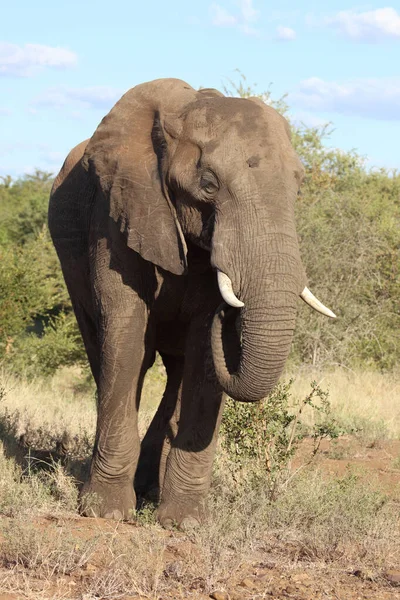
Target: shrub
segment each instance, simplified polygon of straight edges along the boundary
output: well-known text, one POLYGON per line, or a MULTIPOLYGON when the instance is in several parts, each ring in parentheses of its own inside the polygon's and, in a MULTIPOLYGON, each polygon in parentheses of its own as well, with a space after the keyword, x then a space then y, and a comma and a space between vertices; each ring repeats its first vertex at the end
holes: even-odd
POLYGON ((23 245, 10 245, 0 248, 0 356, 11 371, 32 377, 36 375, 50 375, 60 366, 86 362, 86 355, 55 251, 47 228, 44 224, 37 235, 26 240, 23 245))
POLYGON ((47 221, 47 209, 49 196, 53 180, 51 173, 36 170, 35 174, 25 176, 19 179, 15 180, 8 176, 0 178, 4 181, 0 187, 0 245, 10 244, 15 245, 22 245, 27 241, 34 238, 39 232, 47 221))
POLYGON ((317 454, 321 441, 324 437, 337 438, 339 431, 330 413, 330 405, 328 399, 328 392, 322 390, 314 380, 311 384, 311 392, 301 400, 293 399, 290 390, 293 380, 279 384, 267 398, 258 403, 239 403, 229 399, 222 419, 222 443, 234 465, 234 475, 238 481, 241 472, 246 467, 246 485, 261 483, 267 487, 271 499, 275 498, 290 476, 290 462, 297 450, 306 433, 314 439, 314 446, 308 462, 317 454), (316 411, 315 424, 306 428, 301 421, 301 415, 307 405, 316 411), (248 482, 249 474, 254 482, 248 482), (250 463, 252 468, 248 469, 250 463))

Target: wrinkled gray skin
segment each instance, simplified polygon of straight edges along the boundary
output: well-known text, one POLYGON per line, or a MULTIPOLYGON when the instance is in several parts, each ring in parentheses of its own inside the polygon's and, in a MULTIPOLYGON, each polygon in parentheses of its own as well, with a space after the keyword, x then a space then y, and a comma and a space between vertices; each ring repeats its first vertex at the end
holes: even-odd
POLYGON ((197 91, 178 79, 162 79, 137 86, 126 93, 99 125, 92 138, 71 151, 53 185, 49 210, 49 224, 98 389, 98 421, 90 476, 81 493, 82 512, 112 518, 128 518, 137 503, 134 488, 142 495, 160 496, 158 518, 166 527, 174 521, 184 528, 202 521, 225 393, 240 401, 256 401, 268 395, 278 380, 290 349, 295 322, 297 299, 306 284, 295 228, 294 205, 303 176, 302 167, 292 147, 287 121, 274 110, 256 99, 227 98, 214 90, 197 91), (156 350, 161 354, 169 377, 164 396, 141 446, 136 423, 144 374, 153 363, 156 350), (235 294, 246 305, 240 310, 223 303, 217 284, 216 268, 230 276, 235 294), (97 503, 88 503, 88 492, 96 492, 97 503))

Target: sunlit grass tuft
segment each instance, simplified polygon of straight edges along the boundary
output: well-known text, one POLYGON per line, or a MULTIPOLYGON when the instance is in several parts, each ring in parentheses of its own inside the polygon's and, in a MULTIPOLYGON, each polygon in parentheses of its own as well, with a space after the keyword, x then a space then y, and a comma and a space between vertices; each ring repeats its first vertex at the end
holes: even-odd
MULTIPOLYGON (((294 380, 292 388, 293 394, 299 397, 304 397, 308 392, 310 380, 315 379, 323 388, 328 390, 332 413, 341 428, 345 431, 367 439, 400 439, 400 373, 381 373, 377 371, 350 371, 346 369, 337 368, 331 371, 316 371, 304 370, 293 374, 294 380)), ((312 423, 314 414, 310 411, 305 411, 305 422, 312 423)))

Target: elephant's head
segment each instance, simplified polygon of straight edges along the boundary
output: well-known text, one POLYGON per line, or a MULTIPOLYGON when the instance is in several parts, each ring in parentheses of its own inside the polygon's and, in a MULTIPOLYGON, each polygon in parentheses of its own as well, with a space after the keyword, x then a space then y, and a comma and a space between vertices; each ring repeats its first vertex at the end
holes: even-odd
MULTIPOLYGON (((183 274, 187 268, 187 242, 193 243, 207 249, 225 302, 213 317, 212 346, 216 374, 224 390, 236 400, 255 401, 267 395, 278 380, 290 349, 295 323, 297 299, 303 292, 307 297, 306 278, 300 257, 294 217, 294 205, 303 177, 303 168, 291 144, 288 124, 281 115, 258 99, 227 98, 215 90, 196 91, 182 80, 164 79, 140 85, 127 92, 103 120, 88 145, 83 161, 86 168, 94 172, 103 193, 110 203, 110 214, 127 238, 128 245, 146 259, 175 274, 183 274)), ((324 310, 312 296, 315 308, 324 310)))

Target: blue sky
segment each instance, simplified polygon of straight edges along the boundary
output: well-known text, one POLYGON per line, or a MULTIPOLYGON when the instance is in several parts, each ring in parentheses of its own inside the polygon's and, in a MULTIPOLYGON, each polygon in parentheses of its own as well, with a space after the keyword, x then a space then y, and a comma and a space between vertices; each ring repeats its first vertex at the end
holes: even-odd
POLYGON ((355 148, 368 159, 368 166, 400 168, 400 1, 356 3, 332 0, 280 0, 274 3, 263 0, 179 0, 138 2, 134 0, 71 0, 58 2, 43 0, 19 0, 3 5, 0 32, 0 175, 19 175, 37 168, 57 172, 70 148, 91 135, 99 122, 123 92, 139 83, 161 77, 178 77, 194 86, 222 88, 229 78, 238 81, 237 68, 245 75, 249 84, 257 83, 256 91, 262 92, 270 86, 275 99, 287 92, 293 119, 313 125, 331 121, 335 129, 329 144, 347 150, 355 148))

